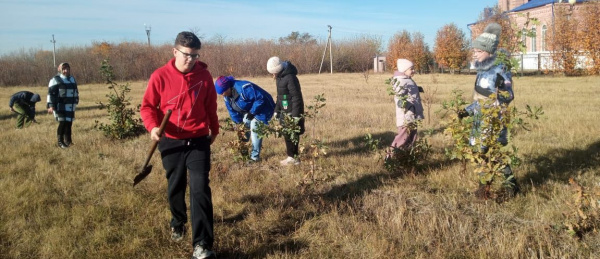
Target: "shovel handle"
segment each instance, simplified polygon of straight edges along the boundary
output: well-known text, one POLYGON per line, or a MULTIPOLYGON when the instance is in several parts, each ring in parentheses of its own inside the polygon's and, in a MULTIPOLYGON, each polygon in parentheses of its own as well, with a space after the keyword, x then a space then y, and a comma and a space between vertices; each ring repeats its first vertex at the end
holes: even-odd
MULTIPOLYGON (((159 128, 159 132, 158 133, 159 137, 163 135, 164 129, 169 118, 172 112, 172 110, 168 109, 163 119, 159 128)), ((153 143, 148 153, 147 157, 143 166, 143 168, 146 168, 148 165, 156 148, 158 144, 158 141, 153 141, 153 143)))

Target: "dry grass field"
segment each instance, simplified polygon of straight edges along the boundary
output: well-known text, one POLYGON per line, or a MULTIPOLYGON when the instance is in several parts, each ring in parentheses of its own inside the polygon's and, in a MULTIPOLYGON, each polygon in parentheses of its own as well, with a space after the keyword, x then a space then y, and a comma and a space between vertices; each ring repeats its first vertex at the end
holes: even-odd
MULTIPOLYGON (((424 169, 414 174, 390 173, 385 170, 379 154, 368 151, 363 140, 368 132, 386 144, 391 143, 395 132, 394 105, 384 82, 390 75, 370 75, 356 74, 300 75, 306 106, 312 104, 314 95, 323 93, 327 101, 318 118, 307 120, 307 131, 300 143, 318 137, 328 146, 328 155, 319 159, 315 181, 300 185, 309 167, 306 161, 295 167, 280 167, 277 162, 285 157, 283 139, 267 138, 263 145, 263 162, 249 165, 233 162, 226 143, 235 137, 227 131, 214 143, 211 183, 215 213, 216 252, 220 258, 600 258, 600 232, 589 231, 580 239, 570 236, 564 228, 565 216, 573 213, 574 193, 567 180, 572 177, 588 188, 600 188, 600 77, 515 77, 515 106, 523 110, 526 104, 544 107, 545 117, 531 124, 532 131, 519 130, 511 140, 524 162, 514 170, 523 190, 517 197, 503 204, 478 199, 471 193, 477 188, 477 177, 469 170, 462 172, 460 162, 445 159, 443 149, 452 143, 443 134, 444 120, 438 112, 443 100, 450 100, 452 89, 462 89, 469 98, 475 75, 418 75, 413 79, 429 93, 437 89, 430 119, 420 129, 420 138, 427 138, 434 151, 424 169)), ((126 141, 109 141, 93 126, 96 120, 107 121, 106 110, 99 109, 98 101, 106 102, 106 85, 80 85, 81 100, 73 127, 74 146, 64 151, 56 147, 56 123, 51 115, 44 114, 45 102, 38 104, 38 124, 21 130, 14 130, 16 118, 6 105, 12 93, 25 89, 40 93, 45 101, 47 87, 17 87, 0 89, 0 98, 5 104, 0 112, 0 258, 190 258, 192 250, 189 233, 181 244, 170 241, 165 175, 157 152, 152 159, 153 172, 133 189, 131 180, 139 171, 151 143, 148 134, 126 141)), ((135 104, 140 103, 146 82, 133 82, 131 95, 135 104)), ((274 95, 274 81, 269 77, 248 78, 274 95)), ((219 115, 222 122, 228 115, 219 98, 219 115)))

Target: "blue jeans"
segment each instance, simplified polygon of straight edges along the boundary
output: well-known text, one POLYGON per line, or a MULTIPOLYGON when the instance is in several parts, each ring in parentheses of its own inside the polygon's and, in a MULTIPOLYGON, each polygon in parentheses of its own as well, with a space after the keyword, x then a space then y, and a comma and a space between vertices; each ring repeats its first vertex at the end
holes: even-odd
POLYGON ((258 125, 258 120, 255 118, 251 119, 253 120, 248 120, 244 117, 243 121, 246 127, 250 129, 250 131, 246 132, 246 138, 250 140, 252 144, 251 159, 257 161, 260 157, 260 153, 262 145, 262 140, 255 131, 257 129, 258 125))

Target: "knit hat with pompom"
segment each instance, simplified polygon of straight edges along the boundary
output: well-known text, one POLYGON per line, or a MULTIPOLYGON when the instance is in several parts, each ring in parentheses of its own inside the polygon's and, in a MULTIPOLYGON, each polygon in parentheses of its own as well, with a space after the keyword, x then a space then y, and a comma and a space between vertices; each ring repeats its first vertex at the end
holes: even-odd
POLYGON ((472 43, 473 48, 482 50, 487 52, 491 54, 495 53, 497 49, 502 29, 500 25, 496 23, 491 23, 487 25, 483 33, 476 38, 472 43))

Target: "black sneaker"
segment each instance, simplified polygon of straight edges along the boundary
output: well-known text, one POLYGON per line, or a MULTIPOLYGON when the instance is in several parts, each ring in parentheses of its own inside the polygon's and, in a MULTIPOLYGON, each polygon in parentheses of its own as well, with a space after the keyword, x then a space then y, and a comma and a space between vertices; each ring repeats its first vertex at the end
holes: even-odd
POLYGON ((194 245, 194 250, 193 252, 192 259, 201 259, 212 258, 216 258, 216 256, 215 252, 200 245, 196 245, 195 247, 194 245))
POLYGON ((171 239, 176 242, 178 242, 182 240, 185 234, 185 227, 183 224, 182 226, 176 227, 172 227, 171 230, 171 239))

